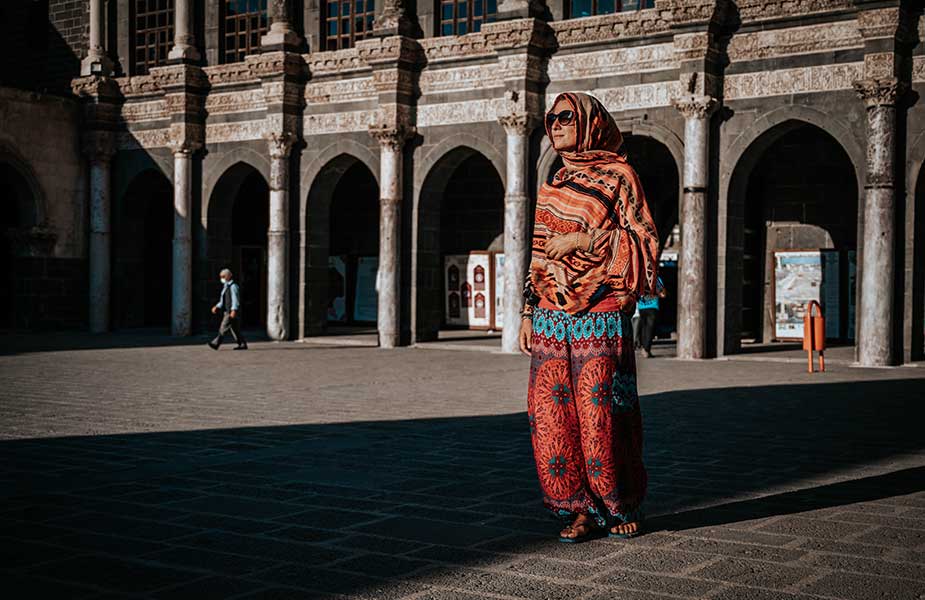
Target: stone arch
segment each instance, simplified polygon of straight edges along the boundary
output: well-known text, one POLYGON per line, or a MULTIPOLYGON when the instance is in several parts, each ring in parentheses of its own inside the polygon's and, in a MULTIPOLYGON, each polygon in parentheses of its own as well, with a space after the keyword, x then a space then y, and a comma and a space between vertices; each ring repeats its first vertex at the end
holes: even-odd
MULTIPOLYGON (((344 247, 343 240, 332 240, 332 210, 341 184, 358 186, 366 192, 360 200, 363 204, 354 217, 359 219, 358 225, 367 235, 356 236, 357 246, 363 246, 363 255, 378 254, 378 157, 370 149, 355 142, 330 144, 311 162, 303 172, 301 189, 306 190, 301 202, 300 222, 303 229, 303 245, 300 249, 300 265, 299 304, 303 307, 299 327, 301 336, 317 335, 327 328, 330 282, 332 275, 329 259, 333 248, 344 247)), ((346 260, 344 277, 351 281, 355 277, 356 261, 360 253, 358 248, 353 248, 346 260)))
POLYGON ((149 327, 169 328, 172 280, 172 244, 174 217, 173 186, 169 177, 156 161, 144 161, 139 168, 128 168, 132 177, 123 177, 118 195, 113 195, 112 266, 114 280, 120 283, 113 287, 111 307, 114 326, 118 328, 149 327))
POLYGON ((793 106, 774 110, 760 117, 733 141, 726 153, 730 158, 720 178, 720 206, 718 229, 725 248, 725 261, 718 266, 718 284, 721 288, 719 329, 723 355, 739 351, 743 332, 749 328, 757 339, 767 341, 774 338, 769 312, 774 310, 769 279, 772 268, 771 248, 826 247, 834 244, 837 249, 853 247, 860 255, 864 153, 849 129, 837 119, 809 107, 793 106), (796 207, 775 204, 769 205, 765 199, 760 206, 752 203, 757 189, 752 187, 754 176, 768 177, 767 152, 779 144, 791 144, 802 138, 808 143, 825 145, 830 151, 824 158, 835 163, 833 168, 853 172, 854 176, 836 181, 819 181, 818 185, 845 191, 856 205, 851 226, 834 224, 835 235, 820 225, 823 212, 819 206, 826 201, 824 193, 816 206, 807 200, 798 219, 787 215, 799 212, 796 207), (769 210, 773 212, 770 219, 760 217, 769 210), (764 222, 778 222, 774 227, 766 228, 764 222))
MULTIPOLYGON (((203 188, 211 191, 203 199, 204 206, 202 218, 205 226, 205 246, 201 260, 201 306, 205 308, 214 303, 214 279, 221 268, 230 266, 242 288, 242 326, 246 328, 263 328, 266 322, 267 284, 267 231, 269 223, 269 205, 268 162, 264 159, 262 164, 253 160, 255 153, 249 150, 242 153, 237 149, 235 156, 249 156, 250 160, 224 161, 232 163, 203 188), (239 209, 245 216, 237 215, 239 209)), ((203 314, 202 319, 208 319, 208 314, 203 314)))
POLYGON ((202 225, 208 228, 208 216, 211 209, 210 205, 216 185, 236 164, 242 163, 251 167, 261 174, 264 180, 268 182, 270 178, 270 163, 267 155, 256 151, 246 146, 239 146, 223 154, 214 162, 207 159, 203 161, 203 180, 202 187, 203 193, 202 198, 203 206, 201 212, 202 225))
POLYGON ((415 164, 414 188, 415 192, 415 205, 419 202, 420 192, 425 180, 432 171, 437 162, 458 147, 465 147, 470 148, 480 153, 490 161, 501 178, 502 182, 506 184, 506 167, 505 152, 500 150, 485 140, 468 133, 453 133, 453 135, 445 137, 442 141, 434 145, 423 157, 420 162, 415 164))
POLYGON ((906 278, 905 287, 904 312, 910 316, 904 327, 904 352, 908 352, 908 360, 922 360, 925 354, 925 280, 925 132, 921 132, 912 143, 906 171, 907 176, 906 197, 906 236, 911 238, 906 254, 912 264, 906 266, 906 272, 912 276, 906 278))
POLYGON ((31 204, 27 202, 23 193, 18 206, 20 214, 27 217, 23 223, 23 227, 42 226, 47 225, 47 200, 42 186, 36 173, 30 164, 14 146, 4 141, 0 141, 0 164, 7 164, 20 177, 31 199, 31 204))
POLYGON ((472 135, 456 135, 436 146, 422 161, 422 169, 416 174, 415 197, 412 219, 412 279, 414 286, 411 301, 412 335, 415 342, 435 339, 443 322, 443 272, 442 255, 444 248, 453 248, 462 253, 464 243, 459 232, 451 241, 443 240, 444 225, 441 213, 445 195, 455 174, 460 168, 471 169, 478 161, 483 161, 480 167, 489 195, 479 194, 480 201, 492 204, 488 196, 496 195, 500 217, 494 242, 484 237, 488 230, 475 234, 486 249, 497 247, 498 240, 503 237, 504 183, 499 152, 493 158, 483 153, 480 148, 493 150, 492 146, 480 142, 471 146, 467 143, 472 135))

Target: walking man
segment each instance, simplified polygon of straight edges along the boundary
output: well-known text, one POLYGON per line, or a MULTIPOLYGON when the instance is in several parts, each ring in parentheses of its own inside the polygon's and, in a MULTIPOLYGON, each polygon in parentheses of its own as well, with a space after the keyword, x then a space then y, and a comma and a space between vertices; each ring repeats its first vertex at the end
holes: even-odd
POLYGON ((218 334, 208 345, 214 350, 218 350, 224 339, 225 334, 230 331, 233 338, 237 344, 234 350, 247 350, 247 344, 239 328, 240 292, 238 284, 234 282, 232 272, 226 268, 220 272, 220 279, 223 285, 219 301, 211 310, 213 314, 217 314, 219 310, 223 310, 223 317, 218 334))

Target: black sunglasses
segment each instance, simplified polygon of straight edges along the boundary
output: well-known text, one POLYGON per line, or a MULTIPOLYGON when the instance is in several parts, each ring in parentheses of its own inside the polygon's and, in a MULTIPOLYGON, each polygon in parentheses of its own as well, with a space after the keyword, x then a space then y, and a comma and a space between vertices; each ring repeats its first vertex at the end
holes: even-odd
POLYGON ((562 126, 571 125, 575 117, 575 114, 573 110, 567 110, 569 109, 556 113, 550 112, 546 114, 546 121, 547 127, 551 128, 557 119, 562 126))

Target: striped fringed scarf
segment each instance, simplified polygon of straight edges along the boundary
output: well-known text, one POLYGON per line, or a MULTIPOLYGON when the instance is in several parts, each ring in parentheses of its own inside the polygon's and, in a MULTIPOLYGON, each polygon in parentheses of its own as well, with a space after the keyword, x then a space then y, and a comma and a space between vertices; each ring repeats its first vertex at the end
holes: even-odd
MULTIPOLYGON (((613 118, 596 98, 582 93, 562 93, 553 104, 564 98, 576 113, 577 143, 575 152, 559 152, 566 166, 556 173, 551 183, 544 183, 538 195, 532 244, 532 255, 527 294, 535 293, 534 300, 544 297, 562 310, 574 314, 588 309, 609 292, 614 293, 623 306, 630 306, 639 296, 654 294, 657 275, 658 237, 638 176, 622 151, 622 136, 613 118), (546 240, 557 235, 578 231, 590 233, 594 241, 591 252, 579 249, 560 260, 548 259, 544 253, 546 240)), ((547 124, 547 136, 552 137, 547 124)))

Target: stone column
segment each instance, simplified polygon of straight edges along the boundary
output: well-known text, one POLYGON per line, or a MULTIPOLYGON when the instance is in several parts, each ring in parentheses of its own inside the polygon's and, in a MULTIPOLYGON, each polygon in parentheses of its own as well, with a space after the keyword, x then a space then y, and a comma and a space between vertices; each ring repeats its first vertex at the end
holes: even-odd
POLYGON ((864 231, 862 263, 863 267, 859 290, 861 311, 859 317, 858 360, 862 366, 887 366, 895 364, 894 349, 895 247, 896 195, 895 182, 896 102, 904 90, 904 84, 895 78, 881 79, 866 79, 855 83, 855 88, 867 105, 867 169, 864 198, 864 231))
POLYGON ((281 341, 288 339, 289 334, 289 201, 290 152, 296 137, 290 133, 274 133, 267 136, 271 161, 270 186, 270 208, 268 236, 267 325, 267 332, 270 339, 281 341))
POLYGON ((377 312, 377 324, 380 348, 394 348, 400 344, 400 317, 401 283, 400 279, 401 257, 401 220, 403 151, 404 143, 411 133, 409 129, 401 127, 378 127, 370 129, 370 133, 380 142, 380 244, 377 280, 378 303, 377 312))
POLYGON ((498 118, 507 133, 506 181, 504 227, 504 277, 502 351, 512 353, 520 351, 518 335, 521 323, 520 313, 523 303, 523 282, 529 265, 530 255, 529 208, 529 199, 527 195, 527 150, 532 123, 529 114, 514 114, 498 118))
POLYGON ((90 331, 94 333, 107 332, 110 327, 111 257, 111 159, 113 152, 111 141, 100 134, 87 140, 84 151, 88 159, 90 175, 89 187, 90 199, 89 280, 89 321, 90 331))
POLYGON ((192 177, 192 166, 193 156, 199 145, 188 142, 183 142, 172 147, 174 154, 174 221, 173 242, 171 332, 173 336, 187 336, 191 334, 192 296, 192 228, 191 215, 193 188, 192 177))
POLYGON ((706 355, 706 316, 707 312, 706 265, 706 207, 708 186, 710 117, 719 104, 712 96, 692 96, 673 101, 674 106, 685 116, 685 135, 683 180, 684 190, 680 208, 681 252, 679 259, 678 333, 677 356, 683 359, 699 359, 706 355))
POLYGON ((113 63, 106 55, 103 39, 105 16, 104 0, 90 0, 89 29, 89 42, 88 53, 81 63, 81 75, 85 76, 93 74, 108 75, 112 72, 113 63))
POLYGON ((270 23, 270 27, 266 35, 261 38, 261 46, 265 49, 285 49, 296 50, 300 43, 299 36, 292 26, 289 4, 288 0, 268 0, 268 15, 270 23))
POLYGON ((174 45, 168 55, 168 60, 183 62, 196 62, 201 58, 195 44, 195 37, 193 33, 193 13, 190 0, 176 0, 175 7, 175 26, 174 45))

